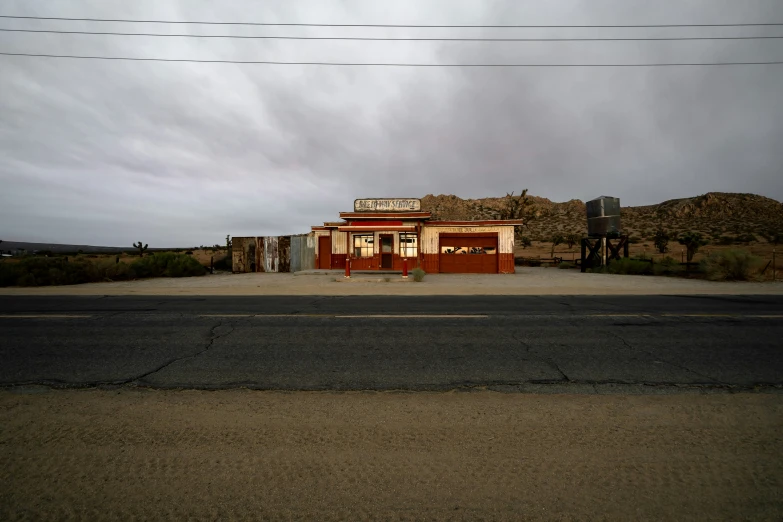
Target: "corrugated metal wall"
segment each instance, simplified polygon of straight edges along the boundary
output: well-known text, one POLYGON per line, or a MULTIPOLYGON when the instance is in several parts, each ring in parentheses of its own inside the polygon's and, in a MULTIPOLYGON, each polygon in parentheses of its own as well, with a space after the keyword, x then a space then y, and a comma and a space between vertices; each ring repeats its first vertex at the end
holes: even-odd
POLYGON ((295 272, 303 270, 315 269, 315 259, 317 240, 316 236, 311 234, 303 234, 290 237, 291 244, 290 265, 290 271, 295 272))
POLYGON ((258 272, 288 272, 311 269, 315 268, 315 248, 316 242, 313 233, 294 236, 250 237, 233 237, 232 242, 232 252, 233 272, 237 273, 258 272))
POLYGON ((485 232, 498 234, 498 249, 499 253, 509 253, 513 254, 514 242, 514 226, 482 227, 478 226, 474 227, 430 227, 424 226, 422 230, 422 253, 427 254, 439 254, 439 234, 444 233, 448 233, 452 234, 459 233, 478 233, 485 232))

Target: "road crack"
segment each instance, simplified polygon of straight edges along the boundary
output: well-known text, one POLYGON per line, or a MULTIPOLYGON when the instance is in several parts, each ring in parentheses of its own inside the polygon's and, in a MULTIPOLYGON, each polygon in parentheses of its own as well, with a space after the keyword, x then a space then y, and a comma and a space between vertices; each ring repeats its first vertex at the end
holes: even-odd
POLYGON ((700 377, 719 384, 724 384, 719 380, 691 369, 683 365, 670 361, 659 356, 650 351, 640 347, 634 347, 620 335, 608 329, 607 330, 608 333, 622 342, 628 349, 640 351, 653 359, 688 372, 700 377))
POLYGON ((550 366, 560 374, 562 380, 570 383, 571 379, 568 377, 554 360, 542 357, 539 355, 531 352, 531 346, 526 342, 519 338, 516 334, 512 332, 511 336, 515 340, 522 345, 525 349, 528 355, 532 356, 538 361, 546 363, 550 366))
POLYGON ((224 325, 222 320, 210 329, 210 338, 203 349, 196 353, 171 359, 158 367, 150 371, 123 381, 119 384, 127 384, 134 383, 161 371, 167 368, 173 364, 187 359, 191 359, 199 356, 210 350, 216 340, 223 338, 234 332, 234 328, 231 324, 227 325, 230 329, 229 331, 223 334, 216 334, 216 330, 224 325))

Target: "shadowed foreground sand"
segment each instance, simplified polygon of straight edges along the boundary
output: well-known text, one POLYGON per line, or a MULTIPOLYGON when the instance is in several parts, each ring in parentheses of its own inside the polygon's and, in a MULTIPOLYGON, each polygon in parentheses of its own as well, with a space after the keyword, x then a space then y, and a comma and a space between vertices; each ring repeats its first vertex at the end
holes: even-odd
POLYGON ((0 489, 0 520, 251 520, 539 520, 780 520, 783 516, 783 395, 775 394, 633 396, 500 394, 491 392, 451 393, 315 393, 160 391, 124 389, 117 391, 54 391, 38 394, 0 393, 0 453, 3 479, 0 489))

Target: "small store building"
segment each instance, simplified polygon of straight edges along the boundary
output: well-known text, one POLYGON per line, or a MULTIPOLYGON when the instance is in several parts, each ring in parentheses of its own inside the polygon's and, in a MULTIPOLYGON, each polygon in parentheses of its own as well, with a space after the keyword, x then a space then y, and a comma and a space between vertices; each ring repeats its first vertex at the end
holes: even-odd
POLYGON ((315 242, 315 266, 320 269, 344 269, 348 261, 352 270, 402 270, 403 260, 407 260, 408 269, 419 267, 429 273, 514 273, 514 227, 522 225, 522 220, 448 221, 432 220, 431 212, 421 212, 421 201, 417 199, 360 199, 355 201, 353 211, 339 213, 340 221, 325 223, 321 226, 312 226, 315 242))

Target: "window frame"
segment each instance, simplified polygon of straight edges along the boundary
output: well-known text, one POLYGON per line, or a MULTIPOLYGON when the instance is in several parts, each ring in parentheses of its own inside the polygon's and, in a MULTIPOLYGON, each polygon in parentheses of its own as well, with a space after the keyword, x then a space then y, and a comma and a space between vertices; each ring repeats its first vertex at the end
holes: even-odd
POLYGON ((353 240, 353 244, 352 257, 359 258, 365 259, 374 257, 374 244, 375 234, 370 234, 361 233, 357 234, 352 234, 353 240), (357 241, 365 238, 364 245, 357 245, 357 241))
POLYGON ((418 257, 419 247, 418 234, 414 233, 402 233, 402 231, 399 235, 399 247, 400 257, 409 259, 418 257), (414 240, 414 246, 411 247, 405 240, 412 239, 414 240))

